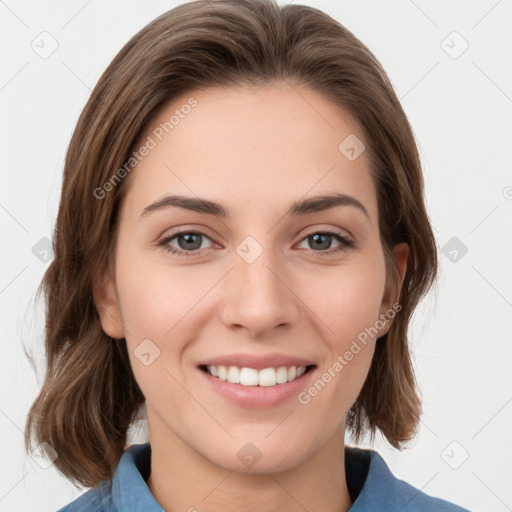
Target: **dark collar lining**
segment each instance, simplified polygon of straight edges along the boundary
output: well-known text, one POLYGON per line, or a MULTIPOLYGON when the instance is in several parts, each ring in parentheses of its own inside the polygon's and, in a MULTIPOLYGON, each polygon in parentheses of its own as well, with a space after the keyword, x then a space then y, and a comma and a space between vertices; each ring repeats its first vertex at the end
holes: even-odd
POLYGON ((144 445, 144 449, 137 451, 134 455, 134 460, 135 464, 143 479, 146 483, 150 475, 151 469, 151 445, 148 443, 144 445))
POLYGON ((371 460, 371 452, 351 446, 345 446, 345 470, 347 485, 352 502, 355 502, 361 491, 367 479, 371 460))

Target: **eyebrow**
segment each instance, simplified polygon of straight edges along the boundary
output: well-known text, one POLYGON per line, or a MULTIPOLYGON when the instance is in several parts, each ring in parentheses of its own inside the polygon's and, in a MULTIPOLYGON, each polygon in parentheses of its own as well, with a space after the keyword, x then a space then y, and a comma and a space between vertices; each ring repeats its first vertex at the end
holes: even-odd
MULTIPOLYGON (((178 195, 168 195, 145 207, 142 213, 141 217, 156 211, 170 207, 177 207, 204 214, 212 215, 221 218, 227 218, 231 217, 231 213, 229 209, 216 202, 204 199, 178 195)), ((370 220, 369 214, 367 210, 361 202, 352 196, 335 193, 337 194, 322 195, 294 202, 285 215, 298 216, 330 209, 341 206, 349 206, 354 207, 363 213, 370 220)))

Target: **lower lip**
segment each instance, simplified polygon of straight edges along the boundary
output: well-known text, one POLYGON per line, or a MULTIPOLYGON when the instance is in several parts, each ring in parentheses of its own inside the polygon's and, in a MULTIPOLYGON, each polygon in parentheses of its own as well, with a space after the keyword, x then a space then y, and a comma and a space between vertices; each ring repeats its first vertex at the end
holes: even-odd
POLYGON ((291 398, 298 395, 315 372, 316 367, 314 367, 293 381, 273 386, 246 386, 239 384, 234 384, 220 379, 209 374, 209 373, 198 368, 198 370, 203 376, 209 386, 225 398, 239 406, 249 408, 264 408, 273 407, 285 402, 291 398))

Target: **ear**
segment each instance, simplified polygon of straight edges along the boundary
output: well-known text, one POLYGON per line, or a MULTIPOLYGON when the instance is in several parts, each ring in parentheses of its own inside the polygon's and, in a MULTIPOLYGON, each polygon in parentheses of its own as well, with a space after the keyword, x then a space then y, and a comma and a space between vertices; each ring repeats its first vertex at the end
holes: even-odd
MULTIPOLYGON (((388 332, 391 326, 393 318, 398 310, 393 306, 398 300, 407 268, 407 263, 409 252, 409 248, 408 244, 404 242, 394 246, 393 250, 393 254, 396 264, 398 272, 398 275, 396 283, 396 295, 393 294, 393 288, 386 290, 380 309, 380 318, 386 322, 385 326, 379 330, 378 338, 382 336, 388 332)), ((393 279, 393 275, 389 279, 393 279)))
POLYGON ((123 324, 120 311, 118 300, 113 281, 107 271, 95 284, 93 293, 94 297, 94 301, 98 311, 102 328, 107 335, 113 338, 120 339, 125 337, 123 324))

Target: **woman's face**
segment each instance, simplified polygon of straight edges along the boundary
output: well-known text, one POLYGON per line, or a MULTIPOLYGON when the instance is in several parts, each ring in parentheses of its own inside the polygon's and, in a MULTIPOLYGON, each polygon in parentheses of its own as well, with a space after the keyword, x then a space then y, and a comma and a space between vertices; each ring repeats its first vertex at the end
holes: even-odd
MULTIPOLYGON (((115 282, 103 288, 101 315, 103 330, 112 337, 125 337, 135 377, 146 399, 150 438, 165 443, 180 443, 215 464, 234 471, 261 472, 289 469, 312 456, 332 438, 343 439, 346 414, 356 399, 367 376, 376 340, 390 328, 382 314, 392 319, 396 311, 383 301, 385 289, 385 261, 379 237, 377 199, 361 130, 350 116, 313 91, 277 81, 262 88, 209 89, 186 94, 164 107, 138 142, 140 162, 134 171, 122 206, 115 257, 115 282), (309 370, 297 378, 299 366, 306 366, 309 370), (215 366, 212 377, 202 365, 215 366), (240 369, 243 383, 228 382, 237 378, 240 369), (215 202, 215 209, 197 202, 215 202), (319 196, 338 199, 317 202, 319 196)), ((408 246, 396 246, 395 255, 403 274, 408 246)))

